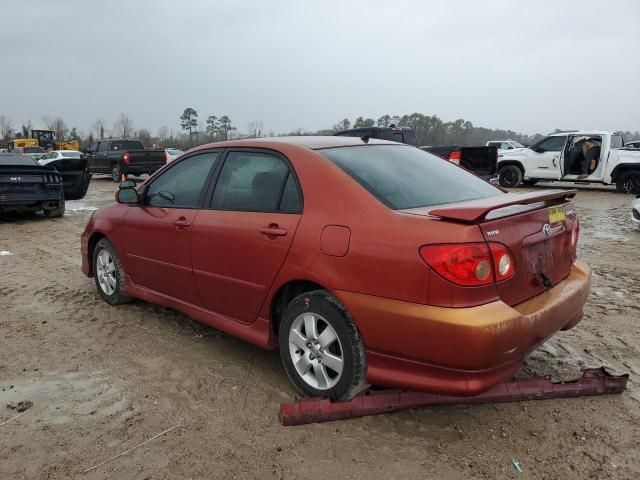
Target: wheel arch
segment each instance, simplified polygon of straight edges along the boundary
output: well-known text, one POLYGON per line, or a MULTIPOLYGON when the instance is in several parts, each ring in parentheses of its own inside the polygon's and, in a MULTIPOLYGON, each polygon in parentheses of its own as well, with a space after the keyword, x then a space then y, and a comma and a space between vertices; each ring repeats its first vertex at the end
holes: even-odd
POLYGON ((506 160, 500 160, 497 166, 498 172, 503 166, 513 165, 517 166, 522 172, 524 177, 525 173, 525 169, 523 165, 519 160, 508 159, 506 160))
POLYGON ((622 174, 631 171, 636 171, 640 172, 640 163, 624 163, 616 165, 611 173, 611 179, 614 184, 622 174))
POLYGON ((316 290, 325 290, 330 292, 330 290, 318 283, 310 280, 300 278, 288 281, 279 287, 274 294, 271 299, 269 311, 271 328, 275 336, 278 337, 281 314, 291 301, 298 296, 316 290))
POLYGON ((96 231, 88 238, 87 248, 87 252, 89 269, 89 273, 91 276, 94 274, 93 267, 93 257, 95 248, 98 242, 103 238, 108 238, 107 235, 100 231, 96 231))

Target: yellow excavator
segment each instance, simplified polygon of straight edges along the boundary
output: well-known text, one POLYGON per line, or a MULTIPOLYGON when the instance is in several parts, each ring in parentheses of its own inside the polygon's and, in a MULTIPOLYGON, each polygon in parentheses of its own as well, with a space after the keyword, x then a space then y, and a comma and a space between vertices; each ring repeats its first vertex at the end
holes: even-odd
POLYGON ((20 147, 41 147, 47 150, 80 150, 80 144, 79 140, 63 141, 58 141, 54 140, 55 136, 53 130, 33 130, 32 128, 30 138, 25 138, 15 139, 10 142, 9 146, 11 150, 20 147))

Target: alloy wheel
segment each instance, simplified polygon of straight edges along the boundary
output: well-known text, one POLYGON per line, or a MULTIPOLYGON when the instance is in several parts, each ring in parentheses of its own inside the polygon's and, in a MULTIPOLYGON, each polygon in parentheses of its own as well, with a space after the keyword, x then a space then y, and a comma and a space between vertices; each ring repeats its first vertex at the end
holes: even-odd
POLYGON ((96 266, 96 273, 99 285, 103 292, 107 295, 112 295, 116 288, 116 268, 114 260, 110 253, 106 249, 102 249, 97 255, 96 266))
POLYGON ((289 351, 293 365, 302 380, 309 386, 318 390, 328 390, 337 384, 341 377, 344 365, 343 351, 337 334, 333 327, 321 316, 312 312, 307 312, 296 317, 291 326, 289 333, 289 351))

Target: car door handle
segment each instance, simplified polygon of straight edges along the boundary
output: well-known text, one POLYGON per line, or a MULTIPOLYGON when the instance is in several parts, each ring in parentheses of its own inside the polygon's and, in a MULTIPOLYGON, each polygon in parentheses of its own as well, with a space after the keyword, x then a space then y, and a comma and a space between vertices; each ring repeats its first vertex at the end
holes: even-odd
POLYGON ((287 230, 279 228, 277 225, 271 225, 268 227, 264 228, 260 228, 259 231, 261 233, 268 236, 284 236, 287 234, 287 230))
POLYGON ((180 230, 190 226, 191 224, 191 222, 190 221, 185 219, 184 217, 173 222, 179 231, 180 230))

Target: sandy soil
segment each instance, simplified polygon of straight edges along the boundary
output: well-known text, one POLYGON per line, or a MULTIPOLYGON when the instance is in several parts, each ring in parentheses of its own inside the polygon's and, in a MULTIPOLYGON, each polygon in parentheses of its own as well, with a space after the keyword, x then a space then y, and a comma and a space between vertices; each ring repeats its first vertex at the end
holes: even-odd
POLYGON ((0 252, 0 280, 0 424, 18 414, 9 405, 28 400, 34 405, 18 418, 0 427, 0 479, 48 479, 303 478, 309 480, 334 478, 535 479, 640 478, 640 324, 640 233, 630 229, 629 197, 603 189, 582 189, 576 200, 582 228, 579 256, 594 266, 594 282, 584 321, 574 330, 560 334, 529 356, 524 372, 548 374, 567 379, 577 376, 582 368, 606 365, 614 372, 632 374, 627 391, 620 396, 464 407, 437 407, 326 424, 284 428, 278 423, 278 405, 295 397, 275 352, 264 352, 170 310, 140 302, 112 308, 99 299, 92 281, 80 274, 79 236, 92 209, 111 202, 115 186, 107 179, 93 179, 88 196, 81 202, 69 202, 67 214, 60 220, 27 215, 0 223, 0 252), (82 472, 178 424, 176 429, 86 474, 82 472), (517 474, 511 460, 518 459, 524 472, 517 474))

